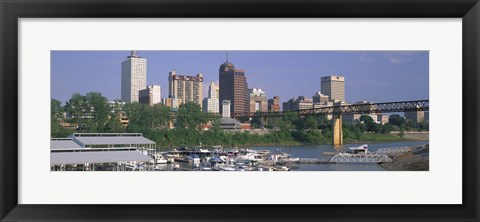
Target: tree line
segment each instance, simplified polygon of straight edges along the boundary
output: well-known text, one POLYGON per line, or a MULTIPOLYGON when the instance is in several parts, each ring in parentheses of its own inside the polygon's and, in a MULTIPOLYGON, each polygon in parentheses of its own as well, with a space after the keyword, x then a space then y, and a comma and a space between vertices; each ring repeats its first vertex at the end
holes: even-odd
MULTIPOLYGON (((294 112, 288 113, 281 117, 269 119, 263 123, 259 115, 249 119, 242 119, 241 122, 249 122, 253 128, 265 128, 267 133, 235 132, 220 129, 220 119, 218 115, 202 112, 200 105, 192 102, 180 105, 176 112, 172 112, 171 108, 160 104, 151 105, 136 103, 123 103, 117 100, 110 103, 100 92, 89 92, 85 96, 75 92, 63 107, 61 102, 55 99, 51 99, 51 138, 58 138, 65 137, 75 132, 102 133, 142 133, 146 137, 156 142, 159 147, 193 146, 198 145, 248 146, 259 145, 292 145, 305 143, 316 144, 325 144, 330 143, 332 134, 332 123, 326 116, 313 116, 303 117, 294 112), (124 127, 121 121, 122 117, 128 117, 128 126, 124 127), (204 125, 210 126, 209 130, 201 130, 204 125), (170 129, 171 122, 175 128, 170 129), (66 125, 73 126, 70 128, 64 126, 66 125)), ((343 123, 343 135, 345 140, 361 140, 365 138, 366 134, 387 135, 392 131, 421 130, 428 130, 428 123, 417 124, 407 120, 399 115, 395 114, 389 117, 389 124, 377 124, 369 115, 362 115, 359 122, 343 123)))

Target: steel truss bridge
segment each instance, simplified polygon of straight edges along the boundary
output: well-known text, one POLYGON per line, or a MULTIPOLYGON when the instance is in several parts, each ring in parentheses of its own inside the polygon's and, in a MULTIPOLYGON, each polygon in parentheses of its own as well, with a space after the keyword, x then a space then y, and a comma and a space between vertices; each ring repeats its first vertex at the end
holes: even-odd
POLYGON ((234 118, 251 117, 280 117, 288 113, 298 113, 299 116, 321 115, 330 114, 359 114, 382 113, 402 112, 425 111, 429 111, 429 100, 417 100, 413 101, 388 102, 382 103, 375 103, 357 104, 337 106, 322 107, 309 109, 305 109, 292 111, 278 112, 239 112, 233 113, 230 115, 234 118))
POLYGON ((342 114, 364 114, 381 113, 404 112, 429 111, 429 100, 418 100, 414 101, 387 102, 383 103, 368 103, 322 107, 316 108, 282 112, 258 112, 250 113, 252 112, 232 113, 231 116, 235 118, 239 118, 246 117, 250 118, 255 117, 262 117, 262 122, 266 122, 267 118, 281 117, 288 113, 296 113, 300 116, 328 115, 332 115, 332 124, 333 128, 332 144, 336 147, 340 147, 343 143, 342 118, 342 114))

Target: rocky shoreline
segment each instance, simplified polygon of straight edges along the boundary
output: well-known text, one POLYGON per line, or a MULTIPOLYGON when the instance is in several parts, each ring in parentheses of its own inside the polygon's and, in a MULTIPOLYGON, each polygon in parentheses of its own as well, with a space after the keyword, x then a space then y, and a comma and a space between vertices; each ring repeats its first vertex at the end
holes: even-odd
POLYGON ((391 162, 381 163, 380 166, 387 170, 392 171, 429 171, 429 144, 425 145, 412 147, 411 151, 393 156, 394 159, 391 162))

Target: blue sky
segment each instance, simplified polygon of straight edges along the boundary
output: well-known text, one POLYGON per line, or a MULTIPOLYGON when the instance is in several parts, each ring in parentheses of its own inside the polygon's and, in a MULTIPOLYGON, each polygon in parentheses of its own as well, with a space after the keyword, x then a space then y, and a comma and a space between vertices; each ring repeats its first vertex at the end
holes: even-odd
MULTIPOLYGON (((282 102, 300 95, 310 97, 320 90, 320 77, 330 75, 340 75, 345 77, 345 87, 346 101, 352 103, 364 100, 375 102, 381 102, 429 99, 429 51, 229 51, 229 60, 237 68, 245 69, 249 88, 260 88, 266 91, 268 98, 279 95, 282 102)), ((129 55, 131 51, 51 51, 51 97, 59 100, 63 103, 69 99, 73 93, 85 94, 91 91, 100 92, 110 100, 120 98, 121 63, 129 55)), ((140 56, 147 59, 147 85, 161 85, 162 97, 168 97, 168 73, 175 69, 179 75, 194 75, 198 73, 203 73, 205 90, 211 80, 218 83, 218 73, 219 67, 226 59, 226 51, 138 51, 140 56)), ((203 96, 207 96, 206 90, 203 96)))

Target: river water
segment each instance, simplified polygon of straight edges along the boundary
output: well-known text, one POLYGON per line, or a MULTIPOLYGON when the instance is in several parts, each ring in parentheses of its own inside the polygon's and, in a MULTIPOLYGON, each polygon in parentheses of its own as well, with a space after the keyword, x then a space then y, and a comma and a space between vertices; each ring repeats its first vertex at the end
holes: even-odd
MULTIPOLYGON (((331 145, 302 145, 300 146, 277 146, 255 147, 250 149, 259 150, 265 150, 276 151, 278 150, 289 154, 293 157, 308 158, 316 158, 328 161, 332 156, 323 156, 323 152, 336 152, 335 148, 331 145)), ((384 171, 384 169, 379 165, 375 163, 338 163, 336 164, 300 164, 296 167, 292 168, 292 171, 384 171)), ((368 144, 369 151, 375 151, 381 148, 399 147, 408 146, 414 146, 428 144, 428 141, 403 141, 401 142, 375 143, 368 144)), ((350 147, 355 147, 363 144, 344 144, 341 149, 346 150, 350 147)), ((165 165, 161 166, 162 170, 171 170, 171 166, 163 164, 165 165)), ((225 148, 227 151, 233 148, 225 148)))

